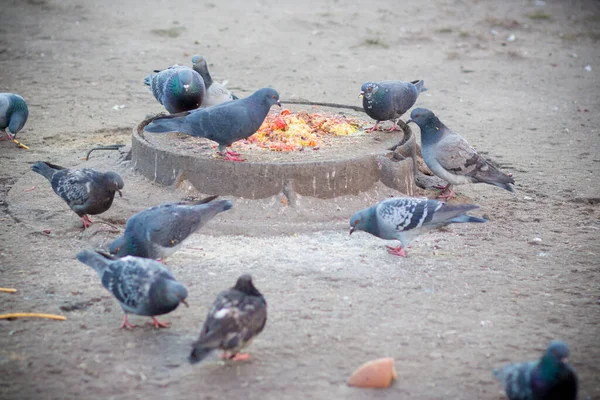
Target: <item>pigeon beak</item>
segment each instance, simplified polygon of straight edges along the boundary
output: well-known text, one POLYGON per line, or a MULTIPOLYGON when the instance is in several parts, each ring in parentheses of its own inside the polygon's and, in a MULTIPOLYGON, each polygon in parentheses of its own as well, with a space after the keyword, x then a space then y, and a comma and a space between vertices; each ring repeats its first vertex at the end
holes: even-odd
POLYGON ((123 198, 121 190, 117 189, 117 191, 122 199, 122 196, 123 198))
POLYGON ((190 85, 188 84, 184 84, 183 86, 186 92, 188 91, 190 85))
POLYGON ((188 309, 189 307, 189 305, 185 299, 182 299, 180 302, 184 304, 188 309))
POLYGON ((359 95, 358 94, 358 98, 362 98, 364 95, 364 91, 361 91, 359 95))
POLYGON ((352 235, 353 231, 354 233, 355 227, 351 227, 349 233, 349 235, 352 235))
POLYGON ((280 102, 278 99, 276 103, 279 107, 282 107, 280 102))

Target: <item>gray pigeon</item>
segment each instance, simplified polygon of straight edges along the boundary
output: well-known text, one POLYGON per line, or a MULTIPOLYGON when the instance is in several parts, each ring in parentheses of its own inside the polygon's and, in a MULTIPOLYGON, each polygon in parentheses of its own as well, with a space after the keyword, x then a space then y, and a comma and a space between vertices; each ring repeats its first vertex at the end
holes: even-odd
POLYGON ((121 189, 125 186, 121 177, 116 173, 111 171, 103 173, 93 169, 85 168, 81 170, 68 169, 63 167, 46 162, 37 162, 30 168, 35 172, 43 176, 49 181, 54 192, 60 196, 81 219, 85 230, 93 223, 87 214, 93 215, 100 214, 108 210, 111 206, 116 192, 122 197, 121 189))
POLYGON ((24 99, 19 95, 11 93, 0 93, 0 129, 6 136, 9 140, 13 140, 18 132, 23 128, 28 118, 28 107, 24 99), (5 132, 7 128, 9 132, 5 132))
POLYGON ((120 328, 132 329, 136 326, 128 322, 128 313, 151 317, 153 322, 147 322, 157 328, 167 328, 170 324, 158 321, 154 316, 166 314, 176 309, 180 302, 188 306, 186 299, 188 295, 187 289, 180 283, 176 281, 172 273, 162 264, 153 260, 129 256, 121 259, 115 259, 111 256, 92 250, 84 250, 77 254, 77 260, 93 268, 98 274, 104 287, 116 298, 125 314, 120 328))
POLYGON ((366 131, 372 131, 377 130, 378 125, 381 121, 394 120, 394 124, 388 131, 398 130, 397 123, 401 116, 409 110, 415 103, 420 93, 427 90, 424 86, 424 80, 417 80, 412 82, 394 81, 366 82, 361 86, 361 92, 359 97, 363 97, 363 107, 368 116, 376 120, 376 124, 366 131))
POLYGON ((435 200, 397 197, 384 200, 373 206, 355 213, 350 220, 350 234, 357 230, 367 232, 384 240, 399 240, 401 245, 397 247, 387 246, 389 253, 400 256, 406 256, 405 247, 416 237, 433 229, 453 223, 484 222, 488 220, 464 214, 469 211, 480 207, 468 204, 452 205, 435 200))
POLYGON ((411 112, 411 118, 407 123, 414 122, 419 126, 421 131, 422 153, 424 161, 434 174, 449 183, 443 188, 441 198, 451 198, 454 193, 451 185, 469 183, 488 183, 512 192, 513 188, 509 185, 514 183, 513 177, 502 172, 488 162, 473 149, 465 139, 448 128, 429 110, 422 108, 417 108, 411 112), (442 194, 449 190, 447 195, 442 194))
POLYGON ((567 344, 561 341, 552 341, 540 359, 535 361, 509 364, 492 372, 501 381, 508 399, 513 400, 573 400, 577 399, 578 381, 576 373, 564 360, 569 356, 569 350, 567 344))
POLYGON ((171 255, 181 247, 183 241, 203 226, 217 214, 232 208, 232 202, 228 200, 211 201, 217 197, 213 196, 196 203, 167 203, 144 210, 132 216, 127 222, 124 234, 115 240, 110 246, 110 252, 120 257, 130 255, 154 259, 163 259, 171 255))
POLYGON ((270 109, 275 103, 281 107, 278 93, 274 89, 264 88, 257 91, 250 96, 239 100, 223 103, 219 105, 204 109, 200 109, 175 115, 160 116, 155 118, 143 129, 149 132, 165 133, 170 132, 181 132, 192 136, 203 137, 218 143, 219 154, 231 161, 243 161, 237 153, 225 149, 236 141, 248 138, 259 129, 270 109))
POLYGON ((192 57, 193 69, 201 75, 205 83, 206 91, 204 98, 200 107, 203 108, 209 107, 233 100, 237 100, 238 98, 230 92, 223 84, 213 81, 208 69, 208 65, 206 59, 202 56, 196 55, 192 57))
POLYGON ((202 361, 213 349, 220 349, 224 352, 221 358, 239 361, 250 359, 250 354, 237 354, 243 349, 249 345, 253 339, 264 329, 267 318, 267 306, 265 298, 254 286, 250 275, 242 275, 238 279, 234 287, 220 293, 214 303, 203 326, 199 339, 193 345, 193 349, 188 359, 192 364, 202 361))
POLYGON ((149 87, 155 97, 165 108, 170 113, 177 113, 197 109, 202 103, 205 93, 205 85, 201 76, 195 71, 188 67, 178 65, 174 65, 164 70, 155 72, 145 77, 144 82, 149 87))

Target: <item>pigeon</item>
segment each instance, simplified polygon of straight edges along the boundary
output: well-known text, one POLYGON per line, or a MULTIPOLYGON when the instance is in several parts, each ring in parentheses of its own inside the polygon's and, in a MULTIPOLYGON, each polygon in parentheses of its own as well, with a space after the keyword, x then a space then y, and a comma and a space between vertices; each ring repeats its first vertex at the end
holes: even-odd
POLYGON ((217 197, 213 196, 194 203, 169 203, 156 206, 142 211, 134 215, 127 221, 124 234, 112 242, 109 249, 110 253, 120 257, 128 255, 161 260, 171 255, 181 247, 183 241, 203 226, 217 214, 232 208, 232 202, 228 200, 211 201, 217 197))
POLYGON ((155 97, 166 109, 171 114, 183 112, 196 109, 201 105, 206 92, 204 82, 200 74, 188 67, 178 65, 174 65, 164 70, 155 72, 145 77, 144 82, 149 87, 155 97))
POLYGON ((100 214, 108 210, 111 206, 116 192, 122 197, 121 189, 125 186, 122 178, 116 173, 111 171, 103 173, 93 169, 87 168, 80 170, 69 169, 46 162, 39 162, 32 165, 31 169, 44 177, 49 181, 54 192, 60 196, 81 219, 86 230, 93 222, 88 215, 100 214))
POLYGON ((254 286, 250 275, 243 275, 238 278, 235 286, 220 293, 214 303, 203 326, 199 339, 193 345, 193 349, 189 357, 190 363, 194 364, 200 362, 214 349, 224 350, 221 358, 238 361, 250 359, 250 354, 238 354, 241 350, 248 346, 255 337, 264 329, 267 318, 267 306, 265 298, 254 286))
POLYGON ((172 132, 181 132, 192 136, 203 137, 218 143, 218 151, 226 160, 235 161, 243 161, 238 153, 229 150, 225 153, 227 147, 236 141, 248 138, 260 128, 272 105, 276 104, 281 107, 279 100, 279 94, 272 88, 262 88, 246 98, 225 103, 205 109, 200 109, 178 114, 156 117, 143 129, 149 132, 161 133, 172 132))
POLYGON ((28 107, 24 99, 19 95, 11 93, 0 93, 0 129, 6 136, 10 140, 14 140, 17 134, 24 126, 28 118, 28 107), (5 132, 7 128, 9 132, 5 132))
POLYGON ((355 213, 350 220, 350 234, 357 230, 367 232, 384 240, 399 240, 402 244, 397 247, 387 246, 389 254, 406 257, 405 247, 416 237, 438 227, 445 226, 452 223, 462 223, 475 222, 480 223, 487 222, 486 219, 465 215, 469 211, 480 207, 468 204, 452 205, 435 200, 403 197, 385 199, 373 206, 355 213))
POLYGON ((577 398, 578 384, 578 379, 574 370, 563 360, 570 354, 566 342, 556 340, 551 342, 542 356, 539 360, 527 362, 510 364, 492 371, 497 379, 501 381, 508 399, 513 400, 573 400, 577 398))
POLYGON ((429 110, 422 108, 417 108, 411 112, 411 118, 407 123, 413 122, 417 124, 421 131, 422 154, 425 162, 434 174, 449 183, 442 190, 441 198, 450 199, 454 194, 451 185, 469 183, 484 183, 491 184, 512 192, 513 188, 509 184, 515 184, 511 174, 505 174, 488 162, 473 149, 465 139, 448 128, 429 110))
POLYGON ((223 84, 213 81, 208 69, 208 65, 206 59, 202 56, 196 55, 192 57, 193 69, 200 74, 204 81, 206 92, 204 98, 200 107, 203 108, 209 107, 233 100, 239 99, 227 89, 223 84))
POLYGON ((153 260, 130 256, 118 259, 98 251, 90 250, 83 250, 76 255, 79 261, 93 268, 98 274, 104 287, 116 298, 124 312, 124 318, 120 328, 131 329, 136 326, 128 322, 128 314, 133 314, 152 317, 152 322, 147 323, 157 328, 167 328, 170 323, 158 321, 154 316, 166 314, 176 309, 181 302, 188 307, 186 300, 188 294, 187 289, 181 283, 177 282, 172 273, 162 264, 153 260))
POLYGON ((401 116, 409 110, 415 103, 420 93, 427 90, 424 86, 424 80, 417 80, 412 82, 394 81, 366 82, 362 85, 359 97, 363 97, 363 107, 367 115, 376 120, 376 124, 365 131, 372 131, 377 130, 378 126, 381 121, 394 120, 394 124, 388 131, 398 130, 397 123, 401 116))

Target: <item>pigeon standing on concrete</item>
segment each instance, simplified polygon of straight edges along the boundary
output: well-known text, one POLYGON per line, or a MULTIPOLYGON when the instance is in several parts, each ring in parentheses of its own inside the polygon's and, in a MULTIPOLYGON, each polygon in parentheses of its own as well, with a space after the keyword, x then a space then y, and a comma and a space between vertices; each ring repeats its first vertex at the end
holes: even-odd
POLYGON ((170 132, 181 132, 192 136, 203 137, 218 143, 219 154, 232 161, 243 161, 237 153, 225 149, 236 141, 248 138, 260 128, 271 107, 276 104, 280 106, 279 95, 274 89, 264 88, 257 91, 250 96, 243 99, 224 103, 209 108, 196 110, 185 113, 175 115, 159 116, 152 120, 144 129, 149 132, 163 133, 170 132))
POLYGON ((452 205, 435 200, 399 197, 384 200, 373 206, 355 213, 350 220, 350 234, 357 230, 367 232, 384 240, 399 240, 402 244, 397 247, 387 246, 389 253, 400 256, 406 256, 405 248, 414 238, 435 228, 454 223, 462 223, 473 222, 482 223, 488 220, 464 214, 469 211, 478 208, 478 206, 466 204, 458 205, 452 205))
POLYGON ((167 268, 157 261, 143 258, 129 256, 121 259, 114 259, 110 256, 93 250, 84 250, 77 254, 77 260, 93 268, 98 274, 104 287, 116 298, 125 313, 121 328, 131 329, 136 326, 128 322, 128 314, 133 314, 152 317, 152 322, 147 322, 157 328, 168 327, 169 323, 158 321, 154 316, 166 314, 176 309, 181 302, 187 306, 186 299, 188 295, 187 289, 180 283, 176 281, 173 275, 167 268))
POLYGON ((223 84, 213 81, 213 80, 208 69, 208 65, 206 59, 202 56, 196 55, 192 57, 193 69, 200 74, 204 81, 206 92, 200 108, 209 107, 233 100, 239 99, 229 91, 223 84))
MULTIPOLYGON (((28 118, 28 107, 24 99, 19 95, 11 93, 0 93, 0 129, 6 136, 9 140, 13 140, 18 132, 23 128, 28 118)), ((0 136, 0 140, 4 139, 0 136)))
POLYGON ((116 173, 111 171, 103 173, 93 169, 85 168, 81 170, 68 169, 63 167, 46 162, 37 162, 30 168, 35 172, 43 176, 49 181, 54 192, 60 196, 81 219, 85 230, 93 223, 87 214, 93 215, 100 214, 108 210, 111 206, 116 192, 122 197, 121 189, 125 186, 122 178, 116 173))
POLYGON ((440 178, 449 183, 443 188, 441 198, 451 198, 454 193, 451 185, 469 183, 484 183, 491 184, 512 192, 513 188, 509 185, 515 183, 511 175, 507 175, 492 165, 476 152, 465 139, 448 128, 429 110, 422 108, 417 108, 411 112, 411 118, 408 123, 413 122, 417 124, 421 131, 422 154, 425 162, 432 172, 440 178))
POLYGON ((401 116, 409 110, 415 103, 420 93, 427 90, 424 86, 424 80, 417 80, 412 82, 394 81, 367 82, 362 85, 359 97, 363 97, 363 107, 368 116, 376 120, 376 124, 371 128, 366 131, 372 131, 377 130, 378 125, 381 121, 394 120, 394 124, 388 131, 393 131, 397 130, 397 123, 401 116))
POLYGON ((214 303, 203 326, 199 339, 194 344, 189 360, 192 364, 202 361, 213 349, 220 349, 224 352, 221 358, 235 360, 246 360, 250 358, 249 354, 239 354, 239 352, 250 344, 253 338, 257 336, 264 328, 267 320, 267 306, 265 298, 254 286, 250 275, 242 275, 238 279, 234 287, 220 293, 214 303))
POLYGON ((197 109, 202 103, 205 93, 205 84, 200 74, 188 67, 176 65, 161 71, 157 71, 145 77, 144 82, 149 87, 155 97, 165 108, 171 114, 197 109))
POLYGON ((232 202, 228 200, 211 201, 217 197, 213 196, 196 203, 167 203, 144 210, 134 215, 127 221, 124 234, 115 240, 110 246, 110 252, 120 257, 129 255, 154 259, 163 259, 171 255, 181 247, 183 241, 203 226, 217 214, 232 208, 232 202))
POLYGON ((540 359, 535 361, 509 364, 492 372, 501 381, 508 399, 513 400, 573 400, 577 399, 578 379, 574 370, 563 360, 569 356, 569 350, 567 344, 561 341, 552 341, 540 359))

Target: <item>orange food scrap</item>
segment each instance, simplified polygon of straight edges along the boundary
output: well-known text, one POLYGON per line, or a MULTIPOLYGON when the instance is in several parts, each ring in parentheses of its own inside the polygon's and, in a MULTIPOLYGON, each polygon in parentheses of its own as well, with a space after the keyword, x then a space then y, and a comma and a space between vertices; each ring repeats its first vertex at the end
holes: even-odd
POLYGON ((396 372, 394 368, 394 359, 390 357, 368 361, 355 371, 348 380, 348 385, 363 388, 387 388, 392 384, 393 380, 397 378, 396 372))

